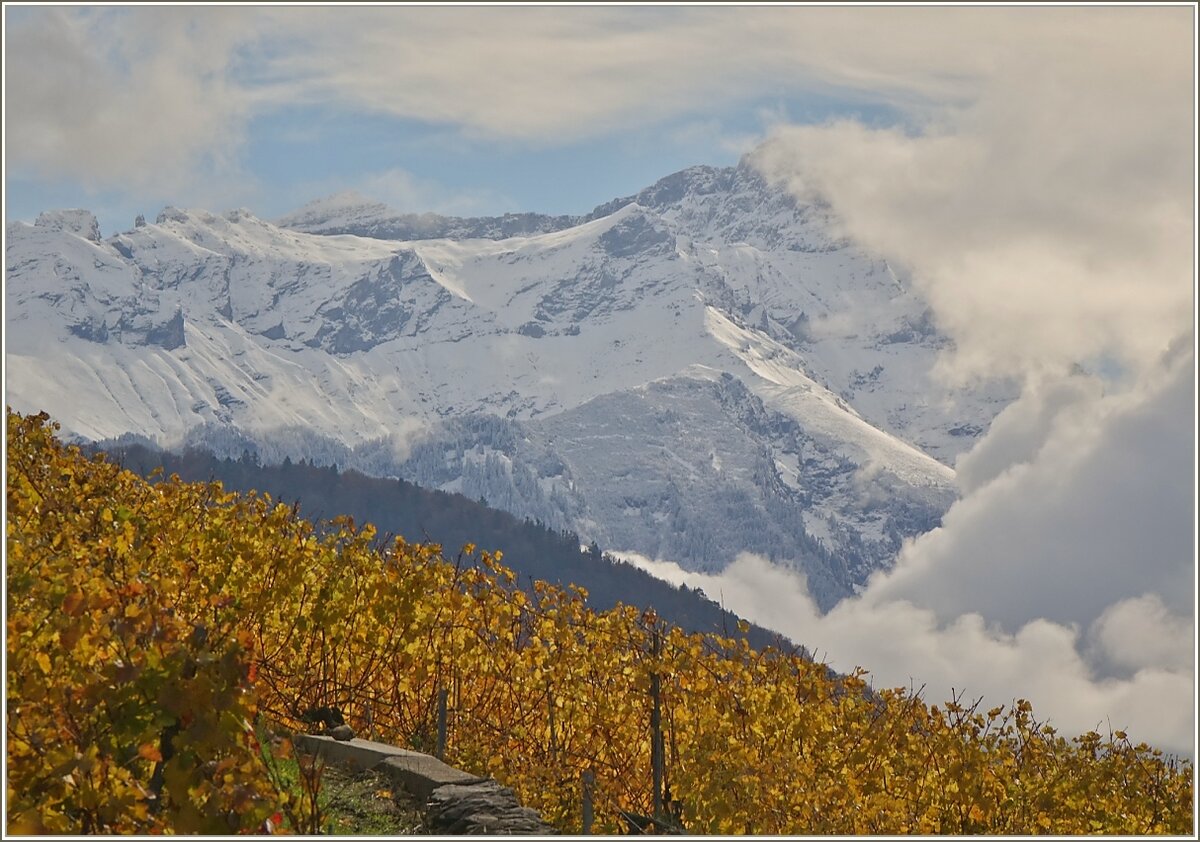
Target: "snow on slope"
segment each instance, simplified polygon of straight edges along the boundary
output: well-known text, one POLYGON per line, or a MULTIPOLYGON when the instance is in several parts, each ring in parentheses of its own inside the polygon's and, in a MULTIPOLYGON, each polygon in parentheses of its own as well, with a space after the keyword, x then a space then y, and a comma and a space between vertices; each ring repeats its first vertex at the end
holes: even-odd
MULTIPOLYGON (((80 211, 7 227, 8 402, 20 410, 46 409, 76 436, 96 440, 133 432, 173 447, 189 441, 237 452, 249 446, 269 457, 317 458, 487 497, 489 502, 614 545, 715 570, 750 548, 807 570, 829 604, 893 557, 902 538, 933 526, 954 496, 953 473, 946 464, 984 429, 1008 398, 1003 386, 972 392, 942 388, 928 374, 943 340, 930 325, 925 306, 885 264, 837 239, 824 209, 800 205, 747 171, 693 168, 580 220, 537 223, 544 231, 503 237, 507 223, 440 219, 441 230, 484 230, 485 238, 398 241, 346 234, 311 234, 266 223, 243 209, 222 215, 168 208, 154 222, 98 242, 80 211)), ((309 206, 292 224, 379 231, 379 207, 341 202, 309 206)))
POLYGON ((872 426, 841 398, 805 374, 804 363, 799 355, 767 337, 738 326, 711 306, 706 313, 711 334, 736 354, 759 379, 752 381, 754 390, 769 405, 795 418, 812 435, 821 437, 833 447, 857 463, 876 470, 887 470, 913 486, 930 485, 952 487, 955 472, 918 449, 872 426))

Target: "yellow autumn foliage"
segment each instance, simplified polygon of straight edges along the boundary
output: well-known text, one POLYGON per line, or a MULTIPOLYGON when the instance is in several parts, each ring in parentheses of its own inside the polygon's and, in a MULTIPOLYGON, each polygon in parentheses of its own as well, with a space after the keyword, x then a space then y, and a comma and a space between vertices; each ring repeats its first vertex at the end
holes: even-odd
POLYGON ((933 707, 906 690, 869 691, 861 674, 839 677, 791 652, 753 650, 742 640, 685 633, 631 607, 592 613, 582 590, 538 584, 530 596, 517 589, 498 555, 465 548, 459 564, 445 562, 438 547, 379 541, 372 528, 341 519, 319 530, 267 497, 226 494, 219 485, 146 480, 58 443, 47 417, 8 414, 7 550, 8 554, 8 829, 13 832, 254 832, 281 804, 253 735, 256 720, 296 728, 305 709, 336 704, 359 734, 430 751, 436 738, 438 697, 448 690, 448 763, 513 785, 520 798, 566 832, 579 832, 582 771, 593 770, 597 832, 624 831, 620 811, 648 814, 652 806, 649 687, 660 676, 666 786, 688 832, 786 834, 1186 834, 1192 831, 1192 767, 1117 733, 1066 739, 1038 723, 1027 701, 980 712, 959 700, 933 707))

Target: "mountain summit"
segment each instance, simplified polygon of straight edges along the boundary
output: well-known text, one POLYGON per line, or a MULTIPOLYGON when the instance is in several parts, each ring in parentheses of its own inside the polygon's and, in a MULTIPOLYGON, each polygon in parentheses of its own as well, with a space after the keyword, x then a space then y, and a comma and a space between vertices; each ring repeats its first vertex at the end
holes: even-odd
POLYGON ((403 215, 353 195, 314 203, 272 225, 241 209, 223 215, 167 207, 153 222, 101 240, 84 211, 64 211, 8 226, 8 400, 18 411, 46 410, 79 439, 100 440, 132 434, 171 448, 197 443, 221 453, 257 452, 264 461, 307 458, 461 492, 612 548, 672 559, 695 569, 718 570, 745 550, 803 569, 820 604, 828 607, 893 559, 903 538, 933 527, 956 494, 951 464, 1012 396, 1006 389, 952 391, 929 376, 943 338, 918 294, 887 263, 842 238, 827 207, 799 203, 745 165, 733 168, 692 167, 578 218, 524 214, 472 219, 403 215))

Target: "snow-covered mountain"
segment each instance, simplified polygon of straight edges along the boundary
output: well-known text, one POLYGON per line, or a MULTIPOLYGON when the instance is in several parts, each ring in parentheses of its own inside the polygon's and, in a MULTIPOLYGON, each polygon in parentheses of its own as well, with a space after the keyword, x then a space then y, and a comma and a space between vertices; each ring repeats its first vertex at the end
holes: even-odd
POLYGON ((223 452, 257 451, 264 460, 311 458, 456 490, 600 543, 712 571, 747 549, 804 569, 821 603, 831 604, 892 559, 903 537, 931 528, 955 496, 952 463, 1011 397, 1008 387, 950 391, 929 376, 943 343, 918 295, 885 263, 839 238, 827 208, 800 204, 741 165, 730 169, 691 168, 581 218, 513 215, 488 220, 403 216, 353 196, 316 202, 272 225, 241 209, 222 215, 167 208, 151 223, 102 240, 90 213, 65 210, 7 226, 7 401, 21 411, 47 410, 72 434, 91 441, 133 434, 173 447, 196 442, 223 452))

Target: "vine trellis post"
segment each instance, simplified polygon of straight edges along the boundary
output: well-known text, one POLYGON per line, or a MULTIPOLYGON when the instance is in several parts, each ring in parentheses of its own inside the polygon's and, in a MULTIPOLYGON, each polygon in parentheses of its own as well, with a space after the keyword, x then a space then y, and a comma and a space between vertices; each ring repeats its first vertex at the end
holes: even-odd
MULTIPOLYGON (((664 779, 664 744, 662 728, 661 685, 661 677, 656 666, 650 677, 651 713, 650 719, 653 798, 653 817, 660 822, 664 817, 663 791, 664 779)), ((661 654, 662 640, 656 623, 652 633, 652 655, 656 662, 661 654)))
POLYGON ((445 687, 438 690, 437 705, 437 738, 435 750, 435 756, 440 760, 444 760, 447 741, 447 715, 448 691, 445 687))
POLYGON ((595 775, 593 770, 589 768, 583 770, 581 774, 582 804, 582 835, 591 835, 594 821, 594 793, 595 775))

